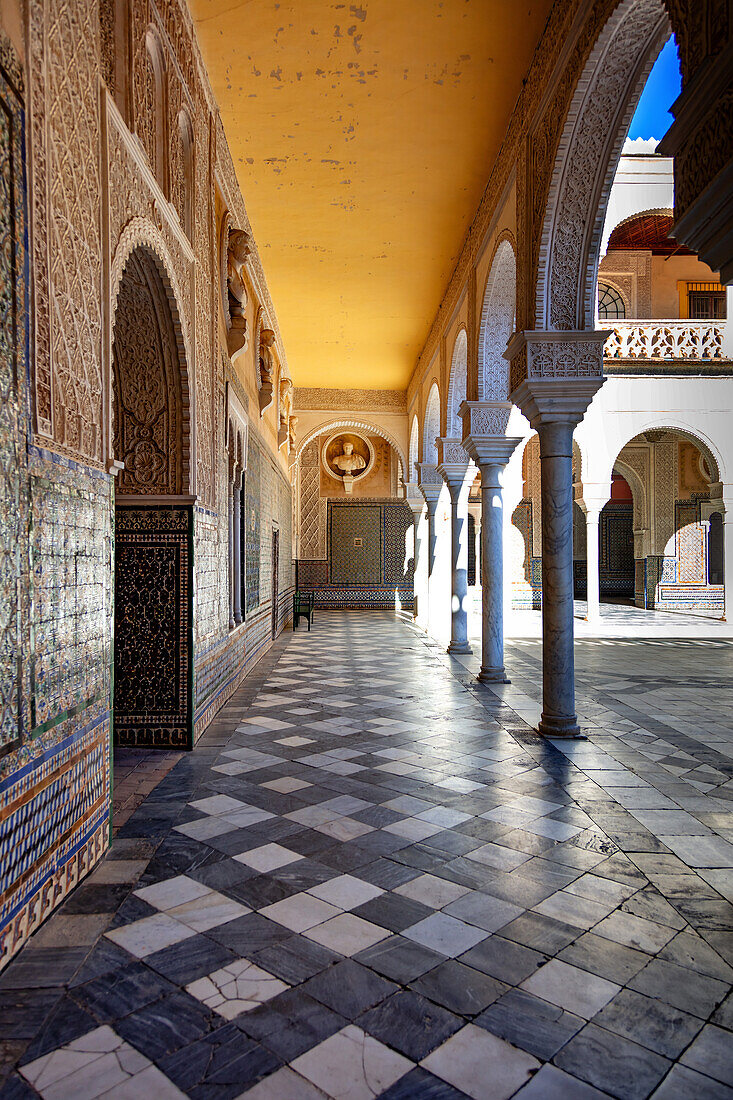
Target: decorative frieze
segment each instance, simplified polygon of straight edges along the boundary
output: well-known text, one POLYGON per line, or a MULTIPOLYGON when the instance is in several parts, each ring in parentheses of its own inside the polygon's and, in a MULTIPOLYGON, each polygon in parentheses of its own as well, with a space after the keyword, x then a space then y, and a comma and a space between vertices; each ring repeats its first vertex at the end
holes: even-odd
POLYGON ((395 390, 337 389, 309 387, 297 387, 294 392, 294 405, 301 410, 335 411, 345 410, 356 412, 380 411, 399 414, 406 413, 406 391, 395 390))

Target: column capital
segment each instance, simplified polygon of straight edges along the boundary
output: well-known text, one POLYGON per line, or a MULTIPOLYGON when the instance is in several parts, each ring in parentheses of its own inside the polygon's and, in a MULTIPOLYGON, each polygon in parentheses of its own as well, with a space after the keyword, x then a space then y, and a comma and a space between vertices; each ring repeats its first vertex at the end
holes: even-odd
POLYGON ((477 436, 469 435, 464 438, 464 447, 479 469, 485 465, 495 465, 506 466, 515 450, 522 441, 521 437, 491 436, 477 436))
POLYGON ((466 455, 466 463, 443 463, 438 466, 438 470, 442 477, 448 489, 452 503, 456 504, 465 486, 466 495, 469 487, 466 484, 466 476, 469 466, 468 455, 466 455))
POLYGON ((510 361, 510 399, 524 410, 514 395, 522 382, 533 379, 542 380, 560 380, 567 382, 603 378, 603 347, 612 330, 526 330, 514 334, 509 342, 503 356, 510 361))
POLYGON ((505 435, 513 405, 508 401, 463 401, 458 411, 463 423, 463 446, 466 447, 466 438, 471 437, 477 438, 488 436, 493 437, 505 435))
POLYGON ((444 483, 441 478, 436 465, 423 462, 419 462, 415 464, 418 475, 417 487, 428 505, 432 503, 436 504, 444 483))
POLYGON ((437 437, 438 452, 439 458, 438 468, 463 465, 467 467, 469 461, 469 457, 464 449, 460 438, 456 436, 437 437))

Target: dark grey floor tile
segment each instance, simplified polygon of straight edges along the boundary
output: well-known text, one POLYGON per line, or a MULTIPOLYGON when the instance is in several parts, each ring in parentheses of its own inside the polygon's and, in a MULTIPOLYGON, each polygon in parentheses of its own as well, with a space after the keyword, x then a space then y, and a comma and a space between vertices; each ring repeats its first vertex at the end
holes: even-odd
POLYGON ((161 1059, 159 1066, 163 1073, 194 1100, 215 1097, 219 1100, 232 1100, 263 1077, 280 1067, 281 1061, 275 1054, 247 1036, 233 1024, 225 1024, 212 1033, 161 1059))
POLYGON ((357 954, 357 961, 402 984, 406 983, 424 974, 445 960, 443 955, 424 946, 399 936, 393 936, 357 954))
POLYGON ((364 867, 360 868, 359 873, 360 878, 386 890, 393 890, 416 877, 416 872, 405 866, 394 862, 387 858, 380 858, 364 867))
POLYGON ((405 929, 432 915, 434 911, 422 904, 396 894, 386 893, 360 906, 352 911, 355 915, 394 932, 399 933, 405 929))
POLYGON ((86 1011, 80 1007, 68 996, 62 996, 33 1040, 24 1052, 19 1064, 26 1064, 62 1046, 95 1029, 98 1025, 96 1020, 86 1011))
POLYGON ((137 960, 124 968, 97 978, 72 990, 74 1000, 101 1023, 112 1023, 124 1016, 173 992, 175 987, 164 978, 137 960))
POLYGON ((32 1039, 39 1031, 47 1018, 62 996, 62 988, 57 986, 50 989, 35 988, 26 990, 16 989, 6 990, 0 993, 0 1036, 6 1040, 32 1039))
POLYGON ((460 1091, 421 1067, 417 1067, 401 1078, 388 1089, 379 1095, 379 1100, 467 1100, 466 1094, 460 1091))
POLYGON ((509 939, 546 954, 555 954, 575 940, 579 934, 579 929, 550 917, 527 911, 501 929, 502 937, 509 939))
POLYGON ((353 959, 347 959, 330 967, 306 982, 301 988, 307 994, 347 1018, 352 1020, 362 1013, 396 992, 397 986, 353 959))
POLYGON ((628 989, 623 989, 594 1018, 594 1022, 600 1026, 632 1040, 672 1060, 678 1058, 702 1027, 702 1020, 658 1000, 649 998, 628 989))
POLYGON ((724 999, 730 989, 727 984, 704 976, 670 962, 659 959, 652 959, 650 963, 629 982, 629 988, 702 1018, 707 1018, 724 999))
POLYGON ((643 1100, 651 1094, 670 1068, 671 1062, 641 1046, 590 1023, 564 1047, 554 1059, 556 1065, 573 1075, 607 1092, 620 1100, 643 1100))
POLYGON ((36 948, 31 941, 7 967, 0 977, 0 990, 41 988, 67 984, 84 962, 89 952, 89 947, 64 948, 60 947, 44 948, 36 948))
POLYGON ((295 935, 290 938, 267 947, 251 956, 254 963, 292 986, 312 977, 341 959, 340 955, 303 936, 295 935))
POLYGON ((183 986, 220 968, 235 960, 239 956, 226 947, 210 939, 200 933, 147 956, 145 961, 147 965, 170 981, 183 986))
POLYGON ((541 953, 497 935, 492 935, 459 957, 459 961, 469 966, 492 976, 509 985, 517 985, 528 977, 546 960, 546 956, 541 953))
POLYGON ((707 942, 692 932, 686 931, 680 933, 659 952, 658 958, 686 967, 698 973, 729 983, 733 982, 733 970, 707 942))
POLYGON ((63 912, 69 914, 89 914, 115 912, 136 885, 132 883, 116 884, 102 884, 90 883, 81 885, 75 889, 63 905, 63 912))
POLYGON ((470 1017, 480 1012, 504 993, 507 988, 505 984, 482 972, 455 960, 447 960, 428 973, 410 983, 412 988, 452 1011, 470 1017))
POLYGON ((478 1016, 475 1022, 499 1037, 543 1060, 550 1060, 583 1026, 585 1021, 522 990, 510 990, 478 1016))
POLYGON ((228 948, 241 957, 248 957, 253 953, 288 939, 292 934, 290 930, 256 913, 251 913, 238 918, 207 932, 208 937, 228 948))
POLYGON ((686 1067, 679 1065, 675 1065, 661 1084, 653 1094, 653 1100, 733 1100, 733 1088, 686 1067))
POLYGON ((414 992, 400 990, 380 1004, 359 1016, 356 1022, 359 1027, 385 1044, 392 1047, 414 1061, 419 1061, 424 1058, 436 1047, 446 1040, 464 1024, 463 1020, 414 992))
POLYGON ((221 1019, 195 999, 184 992, 176 991, 116 1021, 114 1026, 117 1034, 150 1059, 155 1062, 197 1040, 209 1032, 212 1026, 217 1027, 221 1019))
POLYGON ((582 935, 557 956, 563 961, 622 985, 634 977, 650 961, 651 956, 639 950, 621 945, 589 932, 582 935))

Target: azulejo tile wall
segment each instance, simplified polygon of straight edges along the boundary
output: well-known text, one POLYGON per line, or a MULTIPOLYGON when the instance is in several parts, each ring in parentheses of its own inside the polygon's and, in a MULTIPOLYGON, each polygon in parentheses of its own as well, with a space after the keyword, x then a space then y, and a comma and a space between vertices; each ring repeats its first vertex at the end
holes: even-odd
POLYGON ((412 552, 409 548, 408 534, 413 524, 412 513, 404 501, 361 498, 354 501, 328 501, 328 559, 324 561, 302 560, 298 562, 298 588, 315 592, 316 608, 383 610, 394 608, 396 598, 402 608, 411 609, 414 603, 412 552))
POLYGON ((246 519, 245 540, 246 613, 249 613, 258 607, 260 600, 260 528, 261 506, 260 481, 261 477, 261 451, 256 441, 251 436, 248 447, 247 466, 244 483, 245 493, 245 515, 246 519))

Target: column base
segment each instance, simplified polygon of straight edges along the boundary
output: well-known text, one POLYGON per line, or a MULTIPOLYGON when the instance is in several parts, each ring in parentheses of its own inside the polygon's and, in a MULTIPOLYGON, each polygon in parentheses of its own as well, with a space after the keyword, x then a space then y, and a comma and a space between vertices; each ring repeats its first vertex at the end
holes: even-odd
POLYGON ((471 655, 473 651, 471 645, 467 642, 454 642, 452 640, 448 647, 447 652, 451 654, 471 655))
POLYGON ((486 668, 482 667, 476 679, 482 683, 500 683, 508 684, 512 681, 507 677, 504 667, 496 668, 486 668))
POLYGON ((538 732, 543 736, 550 738, 558 738, 562 737, 577 738, 582 737, 576 715, 568 716, 547 715, 543 713, 538 726, 538 732))

